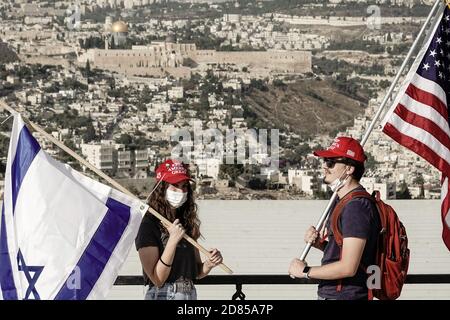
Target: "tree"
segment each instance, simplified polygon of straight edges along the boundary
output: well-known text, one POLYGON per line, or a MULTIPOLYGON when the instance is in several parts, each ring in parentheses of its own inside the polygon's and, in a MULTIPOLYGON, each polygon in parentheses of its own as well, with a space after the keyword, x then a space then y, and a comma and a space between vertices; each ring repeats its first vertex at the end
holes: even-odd
POLYGON ((279 79, 275 79, 273 82, 273 84, 275 87, 279 87, 284 88, 286 87, 286 85, 283 81, 279 79))
POLYGON ((260 178, 253 178, 249 180, 248 183, 249 188, 257 190, 266 189, 267 187, 267 180, 264 180, 260 178))
POLYGON ((408 187, 405 181, 403 181, 400 186, 400 190, 396 193, 396 198, 399 199, 410 199, 412 198, 408 187))
POLYGON ((89 75, 91 70, 90 66, 90 62, 89 59, 87 59, 86 64, 86 73, 88 77, 89 75))
POLYGON ((415 185, 419 185, 420 189, 420 193, 419 198, 424 198, 424 184, 425 182, 422 174, 420 173, 414 178, 413 182, 415 185))
POLYGON ((87 143, 91 141, 96 139, 96 133, 94 128, 91 122, 87 126, 86 132, 83 135, 83 139, 85 143, 87 143))
POLYGON ((390 85, 390 81, 386 80, 381 80, 379 83, 380 88, 385 89, 389 87, 390 85))
POLYGON ((85 74, 84 74, 89 84, 89 78, 91 75, 91 70, 90 63, 89 59, 87 59, 85 67, 85 74))
POLYGON ((424 183, 424 179, 422 174, 420 173, 414 178, 413 183, 417 185, 423 185, 424 183))
POLYGON ((386 41, 388 42, 392 42, 392 37, 390 31, 387 35, 386 41))
POLYGON ((116 139, 116 142, 121 144, 130 145, 132 143, 133 139, 131 135, 124 133, 126 134, 121 134, 120 138, 116 139))
MULTIPOLYGON (((61 149, 59 149, 58 152, 58 156, 61 161, 66 163, 71 161, 74 159, 69 154, 61 149)), ((76 150, 76 147, 74 143, 71 139, 67 139, 63 141, 63 143, 64 145, 73 150, 76 150)))
MULTIPOLYGON (((3 135, 0 135, 0 158, 4 158, 7 156, 9 141, 9 139, 3 135)), ((0 172, 3 173, 5 172, 6 166, 6 162, 0 161, 0 172)))
POLYGON ((319 190, 313 190, 313 196, 315 199, 322 200, 327 200, 331 198, 332 193, 330 189, 328 188, 327 187, 327 191, 319 190))
POLYGON ((377 161, 375 159, 369 152, 365 152, 367 157, 367 159, 365 165, 366 170, 369 169, 373 169, 377 165, 377 161))
POLYGON ((231 179, 229 180, 235 181, 244 171, 244 166, 241 164, 221 164, 219 170, 219 178, 222 179, 231 179))

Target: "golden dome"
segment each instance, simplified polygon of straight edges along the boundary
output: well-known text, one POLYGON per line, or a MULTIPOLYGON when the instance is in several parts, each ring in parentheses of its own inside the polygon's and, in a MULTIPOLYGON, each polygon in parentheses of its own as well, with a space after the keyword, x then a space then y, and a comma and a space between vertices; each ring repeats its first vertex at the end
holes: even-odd
POLYGON ((128 31, 128 27, 126 23, 122 21, 116 21, 118 22, 114 22, 111 27, 111 32, 116 33, 127 33, 128 31))

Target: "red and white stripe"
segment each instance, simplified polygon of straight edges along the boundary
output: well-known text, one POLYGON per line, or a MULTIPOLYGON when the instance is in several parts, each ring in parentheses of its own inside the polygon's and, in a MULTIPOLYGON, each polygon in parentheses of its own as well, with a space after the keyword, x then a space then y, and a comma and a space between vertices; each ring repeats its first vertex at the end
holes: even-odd
POLYGON ((450 251, 450 213, 449 215, 450 207, 450 194, 449 190, 448 177, 445 177, 442 184, 441 195, 442 202, 441 207, 442 218, 443 228, 442 237, 444 242, 449 249, 450 251))
POLYGON ((424 78, 414 72, 408 75, 407 84, 403 86, 403 94, 398 95, 391 110, 388 112, 383 121, 383 131, 397 142, 421 156, 442 172, 442 183, 441 196, 442 202, 441 209, 443 228, 442 238, 450 251, 450 196, 448 178, 450 174, 450 128, 448 122, 448 114, 446 94, 440 85, 434 82, 424 78))

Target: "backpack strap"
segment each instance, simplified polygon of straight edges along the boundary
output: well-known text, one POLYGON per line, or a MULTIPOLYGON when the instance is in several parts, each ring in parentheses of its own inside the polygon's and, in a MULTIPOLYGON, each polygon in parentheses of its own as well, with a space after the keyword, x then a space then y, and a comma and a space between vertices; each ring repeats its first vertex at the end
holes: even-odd
POLYGON ((340 231, 339 224, 341 215, 344 208, 350 201, 356 198, 365 198, 375 202, 375 199, 366 191, 354 191, 347 194, 339 201, 331 214, 331 227, 335 240, 339 247, 342 247, 343 241, 342 232, 340 231))

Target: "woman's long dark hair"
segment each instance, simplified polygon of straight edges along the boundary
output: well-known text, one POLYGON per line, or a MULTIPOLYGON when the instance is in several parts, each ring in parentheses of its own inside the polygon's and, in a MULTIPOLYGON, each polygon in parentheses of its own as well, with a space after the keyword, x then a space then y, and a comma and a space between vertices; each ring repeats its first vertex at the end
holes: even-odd
MULTIPOLYGON (((148 204, 159 213, 170 221, 172 222, 178 218, 186 231, 187 235, 196 240, 201 236, 200 229, 200 221, 198 217, 197 210, 198 209, 194 199, 194 194, 195 184, 188 183, 188 190, 187 199, 185 203, 174 211, 166 199, 166 191, 170 184, 164 181, 163 180, 153 192, 148 200, 148 204)), ((162 225, 161 228, 162 232, 167 233, 167 231, 162 225)))

